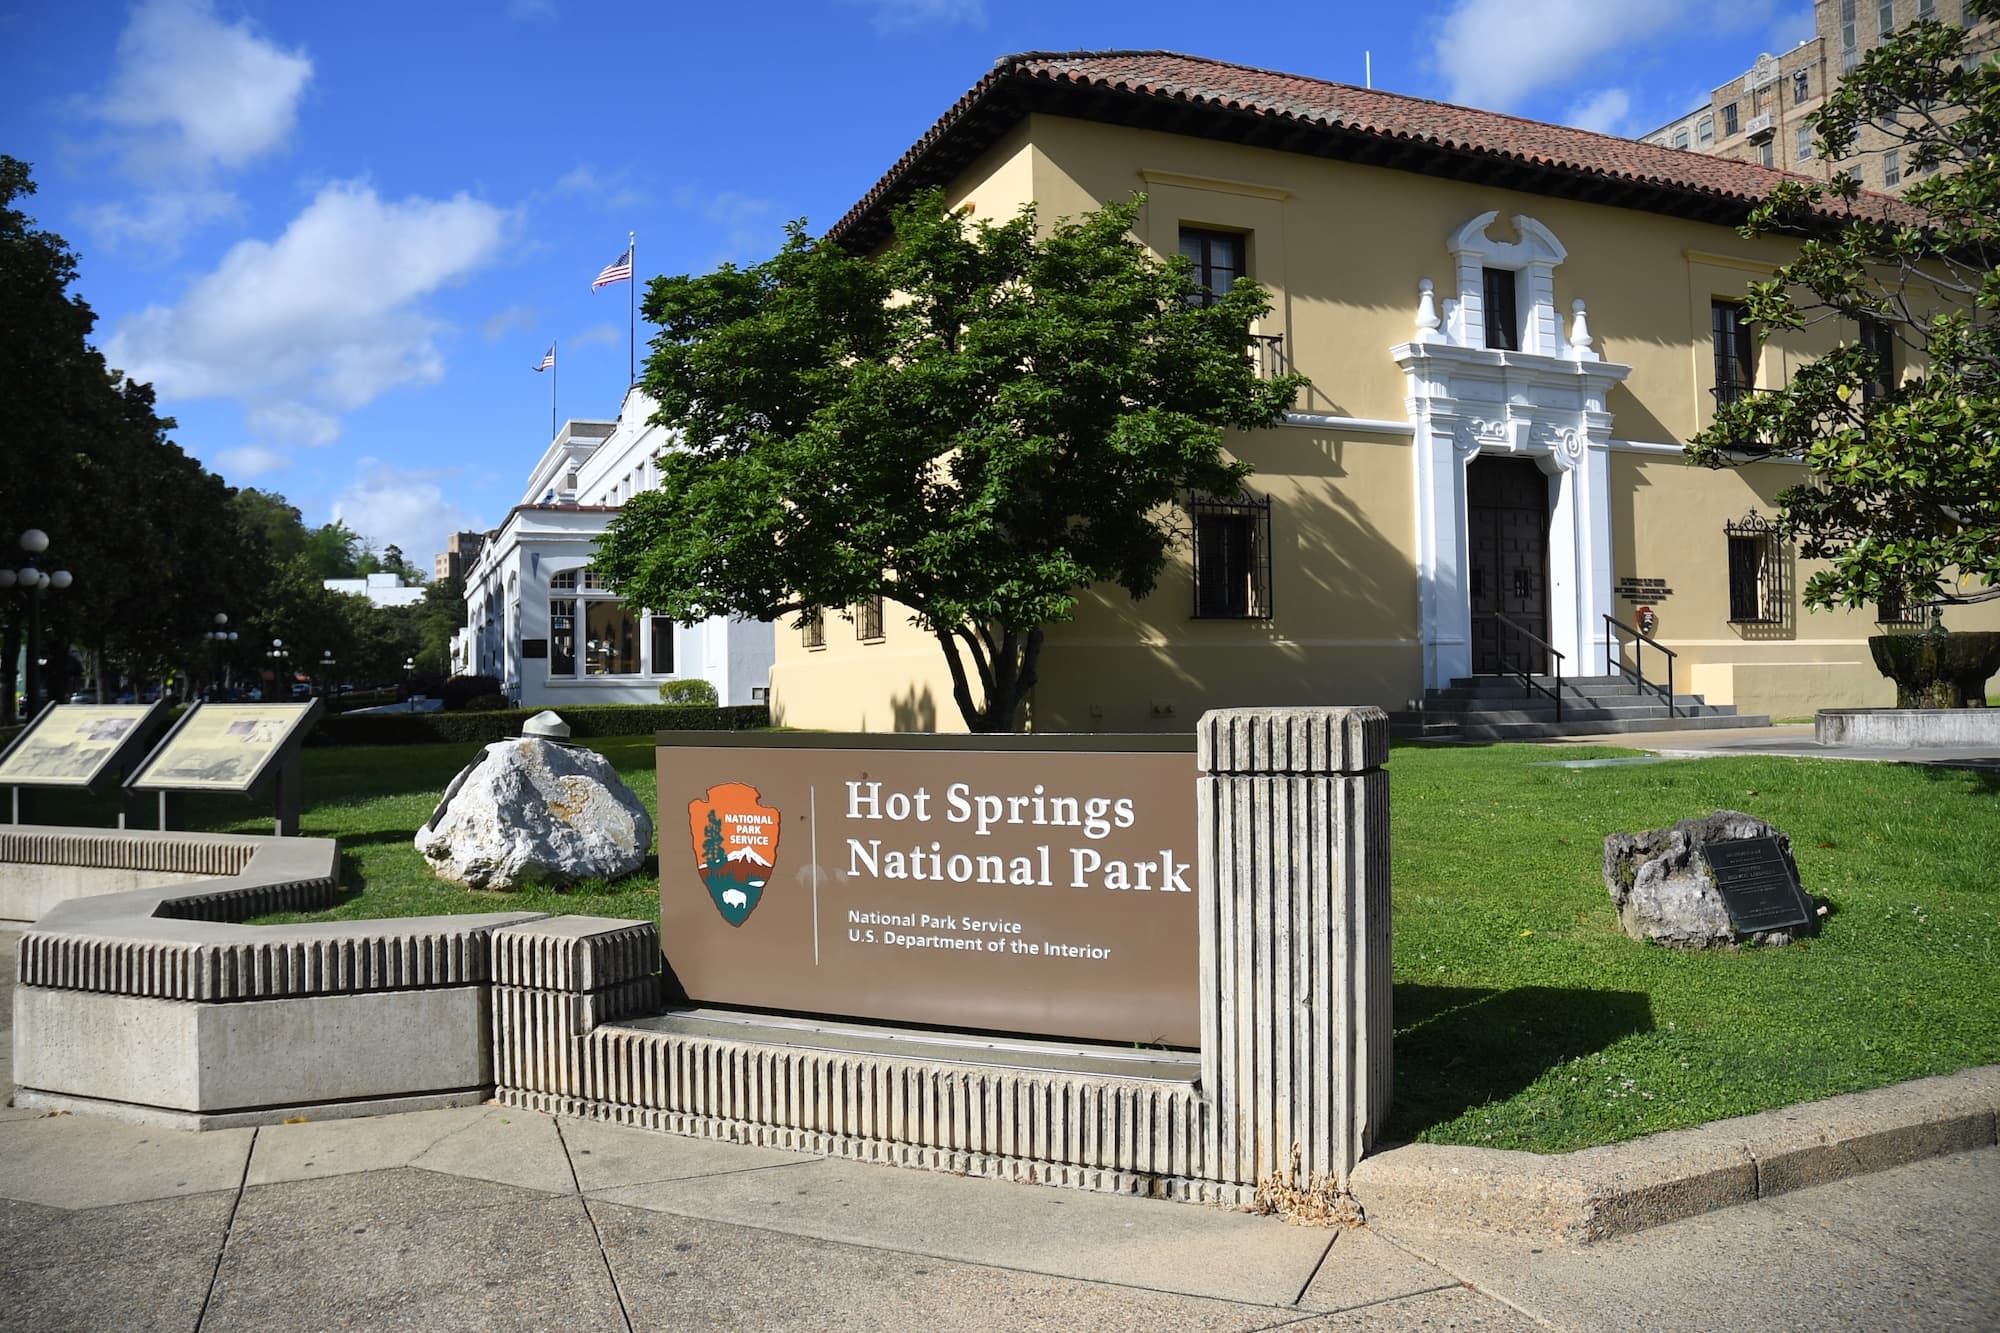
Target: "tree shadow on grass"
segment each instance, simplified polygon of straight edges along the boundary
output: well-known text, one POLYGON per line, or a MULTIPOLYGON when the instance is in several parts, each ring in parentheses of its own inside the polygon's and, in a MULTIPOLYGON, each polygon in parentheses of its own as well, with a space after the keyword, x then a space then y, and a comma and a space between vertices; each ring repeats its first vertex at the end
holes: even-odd
POLYGON ((1928 779, 1941 783, 1946 783, 1978 795, 2000 795, 2000 755, 1978 761, 1980 766, 1965 765, 1927 764, 1918 766, 1928 779))
POLYGON ((1508 989, 1430 986, 1398 983, 1394 989, 1394 1102, 1387 1132, 1393 1141, 1408 1141, 1474 1107, 1511 1098, 1557 1065, 1608 1047, 1625 1037, 1654 1030, 1649 998, 1646 993, 1533 986, 1508 989))

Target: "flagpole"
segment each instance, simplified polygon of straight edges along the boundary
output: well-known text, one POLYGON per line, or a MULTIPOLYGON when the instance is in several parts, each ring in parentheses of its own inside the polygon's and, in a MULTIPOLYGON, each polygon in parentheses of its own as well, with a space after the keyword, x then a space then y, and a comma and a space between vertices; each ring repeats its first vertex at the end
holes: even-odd
POLYGON ((556 355, 558 342, 552 340, 550 353, 551 361, 551 440, 553 441, 557 432, 557 380, 559 376, 559 359, 556 355))
POLYGON ((632 275, 628 280, 628 386, 636 381, 635 338, 636 276, 636 232, 628 232, 628 260, 632 266, 632 275))

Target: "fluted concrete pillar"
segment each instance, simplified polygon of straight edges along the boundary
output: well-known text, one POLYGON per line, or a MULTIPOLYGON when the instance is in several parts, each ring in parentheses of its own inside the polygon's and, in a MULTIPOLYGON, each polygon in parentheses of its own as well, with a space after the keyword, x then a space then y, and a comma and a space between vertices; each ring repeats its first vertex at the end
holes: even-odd
POLYGON ((1388 718, 1376 707, 1218 710, 1206 713, 1198 725, 1199 894, 1202 984, 1202 1088, 1211 1109, 1207 1130, 1212 1169, 1221 1180, 1247 1185, 1273 1178, 1303 1187, 1325 1182, 1345 1191, 1350 1171, 1379 1135, 1389 1110, 1391 1021, 1388 751, 1388 718))

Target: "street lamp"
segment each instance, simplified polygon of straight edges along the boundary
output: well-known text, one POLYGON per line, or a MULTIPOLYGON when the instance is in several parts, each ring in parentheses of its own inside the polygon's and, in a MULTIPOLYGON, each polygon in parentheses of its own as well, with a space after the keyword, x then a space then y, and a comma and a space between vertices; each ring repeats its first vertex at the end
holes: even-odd
POLYGON ((330 649, 324 649, 319 664, 322 682, 321 691, 322 697, 333 695, 333 669, 336 664, 336 659, 330 649))
MULTIPOLYGON (((269 659, 274 691, 279 682, 287 655, 281 638, 272 638, 272 647, 263 654, 269 659)), ((287 685, 284 696, 289 697, 289 689, 287 685)))
POLYGON ((214 615, 215 628, 204 633, 202 637, 213 645, 212 654, 215 664, 213 674, 212 690, 222 686, 223 662, 227 644, 235 642, 239 637, 237 631, 226 630, 229 618, 226 613, 219 612, 214 615))
POLYGON ((414 700, 411 695, 413 683, 414 656, 406 657, 403 667, 405 673, 404 698, 408 711, 414 711, 414 700))
POLYGON ((22 565, 17 569, 0 567, 0 589, 18 588, 28 597, 29 609, 28 637, 26 642, 27 686, 26 716, 31 717, 39 711, 42 690, 41 667, 40 600, 45 589, 64 590, 72 584, 72 577, 66 569, 45 570, 42 566, 54 562, 45 555, 51 541, 46 533, 38 529, 28 529, 20 534, 18 544, 24 555, 22 565))

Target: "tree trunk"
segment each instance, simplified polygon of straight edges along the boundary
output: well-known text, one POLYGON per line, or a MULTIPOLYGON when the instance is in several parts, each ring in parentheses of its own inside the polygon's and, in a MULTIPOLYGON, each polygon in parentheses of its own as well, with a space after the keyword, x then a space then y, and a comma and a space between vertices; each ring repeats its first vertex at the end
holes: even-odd
POLYGON ((19 622, 9 619, 0 635, 0 661, 4 661, 4 667, 0 667, 0 725, 10 725, 18 719, 16 683, 23 635, 19 622))
POLYGON ((978 734, 1005 734, 1014 732, 1019 706, 1036 685, 1039 656, 1046 635, 1039 625, 1026 633, 978 626, 959 632, 936 632, 952 675, 954 699, 969 731, 978 734), (969 677, 959 644, 962 638, 978 670, 981 702, 975 703, 969 677))

